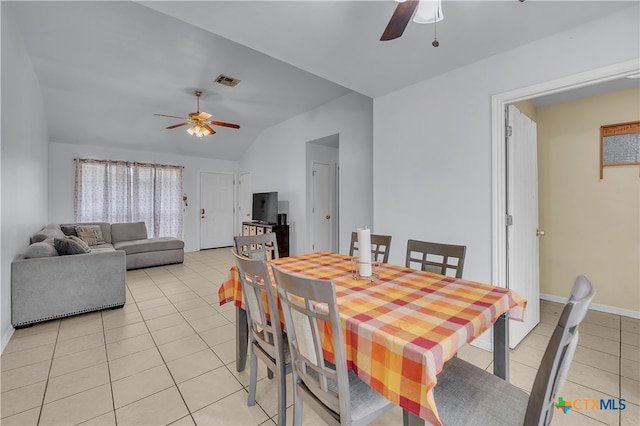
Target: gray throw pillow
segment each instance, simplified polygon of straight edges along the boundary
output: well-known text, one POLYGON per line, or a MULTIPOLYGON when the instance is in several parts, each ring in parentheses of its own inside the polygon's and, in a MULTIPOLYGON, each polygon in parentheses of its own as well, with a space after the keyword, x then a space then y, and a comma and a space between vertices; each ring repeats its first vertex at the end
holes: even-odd
POLYGON ((63 232, 58 224, 50 224, 41 230, 35 233, 31 237, 31 243, 41 242, 49 238, 62 237, 64 236, 63 232))
POLYGON ((66 235, 72 235, 77 236, 75 228, 75 225, 60 225, 62 232, 66 235))
POLYGON ((75 225, 75 232, 78 237, 90 246, 92 246, 106 243, 103 236, 101 228, 99 225, 75 225))
POLYGON ((62 238, 54 238, 54 244, 55 248, 60 255, 68 255, 90 253, 91 249, 86 243, 79 238, 75 236, 66 236, 62 238))
POLYGON ((34 258, 49 257, 58 256, 58 252, 52 243, 42 241, 32 244, 25 250, 24 255, 26 259, 34 258))

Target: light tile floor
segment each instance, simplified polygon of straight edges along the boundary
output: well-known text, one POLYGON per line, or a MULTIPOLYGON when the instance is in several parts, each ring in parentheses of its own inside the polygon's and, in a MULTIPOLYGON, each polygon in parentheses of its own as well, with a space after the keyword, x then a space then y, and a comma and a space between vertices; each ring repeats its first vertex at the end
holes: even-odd
MULTIPOLYGON (((257 404, 247 408, 248 369, 240 374, 235 369, 234 310, 231 305, 218 306, 218 286, 227 278, 233 259, 229 248, 186 253, 183 264, 127 272, 127 303, 122 309, 97 312, 51 321, 16 331, 1 356, 1 425, 165 425, 273 425, 277 421, 276 392, 273 380, 267 380, 265 367, 260 365, 257 404)), ((566 415, 557 410, 553 419, 554 425, 585 424, 640 425, 640 321, 590 310, 581 328, 580 342, 566 383, 558 394, 566 399, 625 399, 626 410, 570 410, 566 415)), ((562 305, 541 301, 541 324, 511 354, 511 381, 528 392, 549 337, 558 318, 562 305)), ((491 369, 491 353, 467 345, 460 352, 460 356, 484 368, 491 369)), ((401 424, 402 412, 394 408, 374 424, 401 424)), ((304 413, 304 423, 311 425, 324 423, 308 408, 304 413)), ((289 388, 287 422, 292 422, 291 393, 289 388)))

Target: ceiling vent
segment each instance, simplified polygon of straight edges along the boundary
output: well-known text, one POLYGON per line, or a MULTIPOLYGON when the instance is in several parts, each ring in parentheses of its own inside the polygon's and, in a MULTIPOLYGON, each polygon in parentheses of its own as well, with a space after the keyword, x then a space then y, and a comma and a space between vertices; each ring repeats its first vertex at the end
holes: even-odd
POLYGON ((240 81, 239 79, 235 79, 235 78, 221 74, 215 79, 215 83, 216 82, 223 85, 231 87, 235 87, 240 81))

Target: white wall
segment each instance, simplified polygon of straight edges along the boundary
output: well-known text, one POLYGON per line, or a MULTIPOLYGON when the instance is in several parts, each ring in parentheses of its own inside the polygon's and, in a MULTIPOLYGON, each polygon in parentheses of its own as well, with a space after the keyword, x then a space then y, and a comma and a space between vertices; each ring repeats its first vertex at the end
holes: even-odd
POLYGON ((29 236, 47 223, 47 209, 48 137, 41 90, 30 60, 27 55, 17 28, 12 23, 10 6, 5 2, 1 3, 1 94, 1 197, 2 201, 1 216, 0 334, 1 332, 0 351, 4 348, 13 332, 11 324, 11 261, 29 245, 29 236))
POLYGON ((348 247, 351 230, 364 223, 371 224, 373 220, 372 207, 373 194, 372 179, 373 150, 372 137, 372 99, 353 92, 308 112, 297 116, 264 131, 248 149, 240 162, 240 172, 252 172, 252 192, 278 191, 280 200, 289 201, 290 241, 291 254, 298 254, 310 251, 308 237, 308 226, 306 214, 306 142, 335 134, 339 134, 340 198, 339 204, 340 218, 340 247, 348 247))
POLYGON ((51 142, 49 149, 49 221, 57 223, 66 223, 74 221, 73 206, 73 200, 75 172, 74 158, 87 158, 160 163, 184 166, 183 175, 183 191, 188 197, 188 205, 185 209, 184 224, 184 231, 185 251, 195 251, 200 249, 200 217, 199 213, 200 203, 200 185, 199 178, 200 172, 220 172, 237 174, 238 163, 234 161, 219 160, 185 156, 155 152, 137 151, 94 146, 59 143, 51 142))
POLYGON ((636 58, 640 51, 638 32, 640 15, 637 6, 614 15, 453 71, 374 100, 374 228, 393 235, 390 262, 403 264, 407 238, 447 242, 468 245, 464 275, 468 279, 491 282, 491 96, 500 93, 636 58))

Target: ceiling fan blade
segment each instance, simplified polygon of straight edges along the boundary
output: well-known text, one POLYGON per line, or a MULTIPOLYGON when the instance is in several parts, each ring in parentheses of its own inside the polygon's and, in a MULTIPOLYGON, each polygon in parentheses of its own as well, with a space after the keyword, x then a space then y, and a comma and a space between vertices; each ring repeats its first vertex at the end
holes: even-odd
POLYGON ((380 39, 382 41, 392 40, 401 36, 410 20, 420 0, 409 0, 398 4, 385 30, 380 39))
POLYGON ((178 124, 166 127, 166 129, 172 129, 186 125, 191 124, 188 122, 183 122, 178 124))
POLYGON ((160 114, 155 114, 153 115, 165 117, 174 118, 185 120, 188 120, 188 118, 176 116, 160 114))
POLYGON ((212 135, 216 133, 214 129, 212 128, 207 124, 202 124, 202 128, 203 127, 210 131, 212 135))
POLYGON ((237 129, 241 128, 240 127, 240 126, 236 124, 226 123, 227 122, 213 121, 214 120, 210 121, 207 123, 214 125, 227 127, 237 129))

